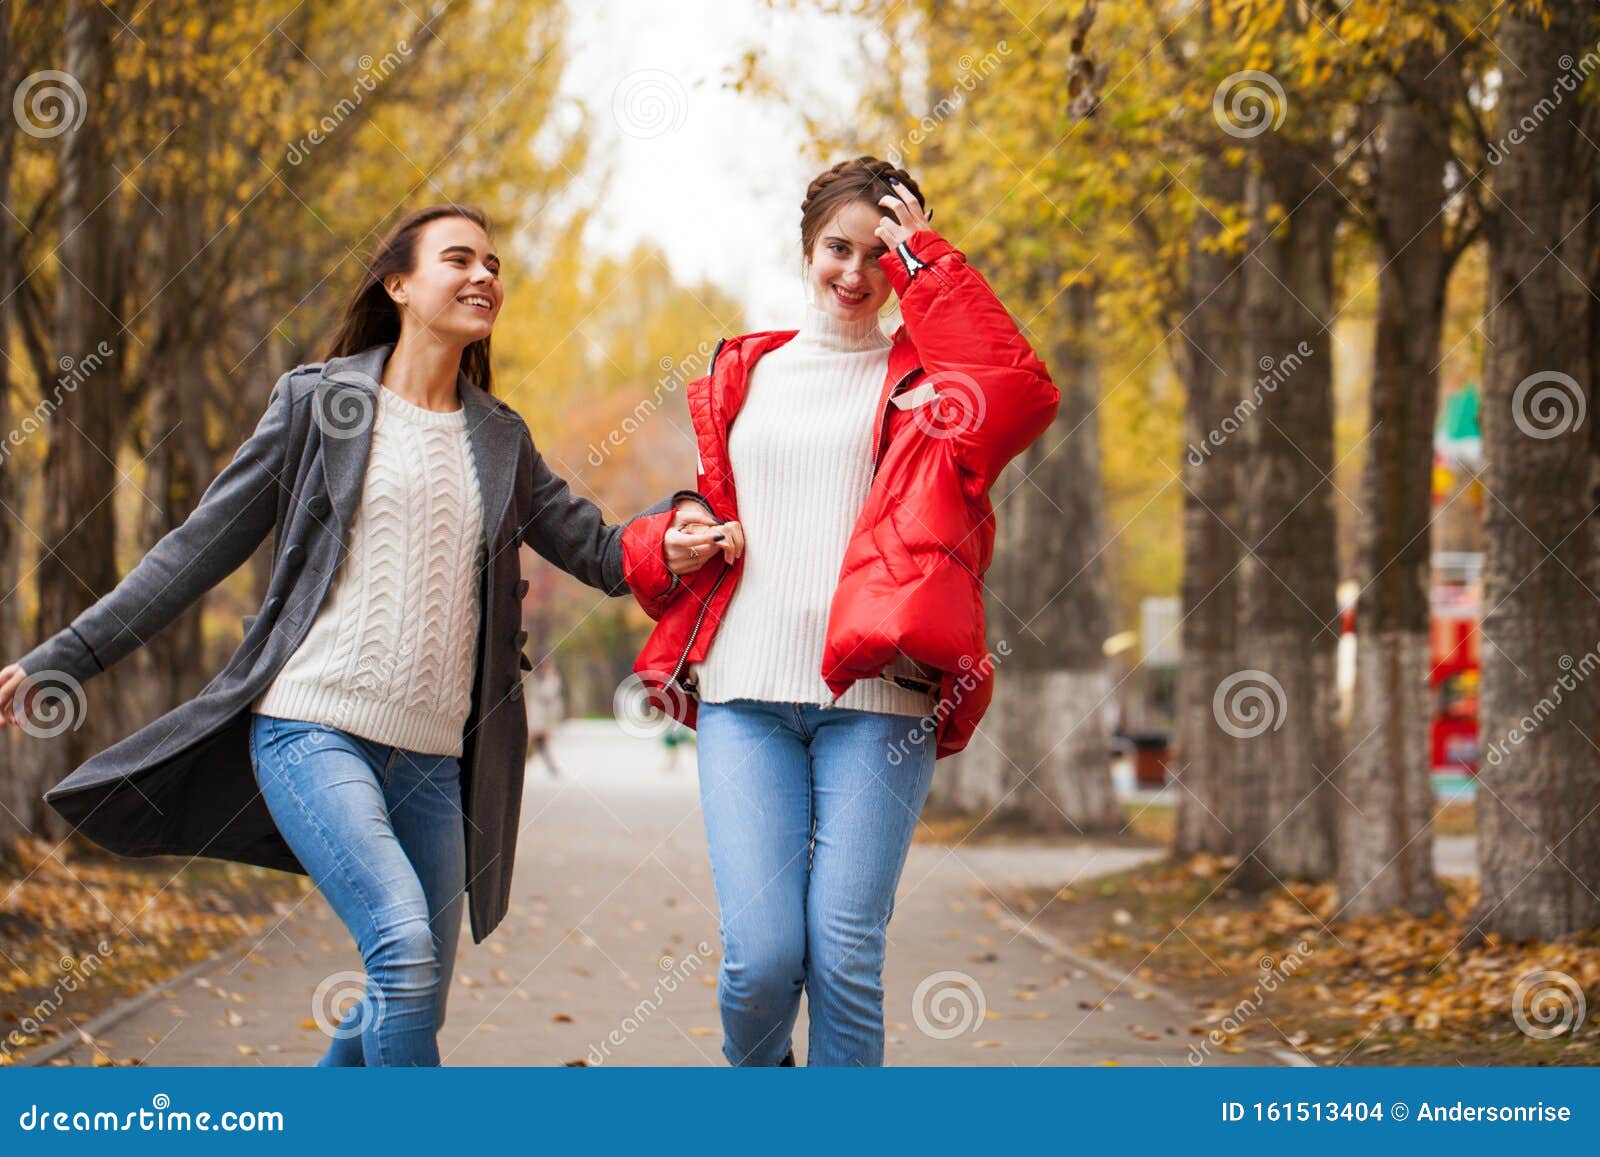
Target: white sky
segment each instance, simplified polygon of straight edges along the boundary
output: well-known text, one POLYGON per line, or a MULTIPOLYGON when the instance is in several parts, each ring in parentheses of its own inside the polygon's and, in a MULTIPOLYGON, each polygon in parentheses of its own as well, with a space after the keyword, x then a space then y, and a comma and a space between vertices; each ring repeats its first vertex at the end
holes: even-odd
POLYGON ((804 126, 798 113, 774 100, 738 93, 726 86, 749 47, 764 46, 772 69, 814 88, 826 68, 838 77, 823 90, 842 113, 856 106, 858 69, 846 63, 861 52, 861 33, 845 21, 812 12, 769 11, 763 0, 577 0, 570 6, 569 59, 562 91, 585 102, 593 115, 593 167, 611 171, 600 219, 587 240, 607 252, 624 252, 645 237, 662 246, 679 281, 712 280, 743 304, 750 330, 797 325, 803 307, 798 242, 799 202, 816 166, 803 158, 804 126))

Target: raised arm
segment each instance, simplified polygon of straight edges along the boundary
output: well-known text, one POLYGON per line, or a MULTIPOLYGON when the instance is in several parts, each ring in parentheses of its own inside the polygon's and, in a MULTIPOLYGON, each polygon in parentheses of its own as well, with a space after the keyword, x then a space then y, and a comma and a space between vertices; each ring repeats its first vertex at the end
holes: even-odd
POLYGON ((928 226, 913 196, 902 188, 905 203, 893 208, 899 222, 881 224, 878 235, 890 245, 879 261, 899 298, 906 331, 921 357, 929 381, 939 393, 956 393, 960 413, 953 419, 948 432, 960 463, 973 479, 974 497, 991 486, 1007 463, 1041 435, 1056 416, 1060 395, 1040 358, 982 275, 968 264, 964 254, 928 226))
MULTIPOLYGON (((249 559, 274 526, 290 416, 290 374, 283 375, 272 389, 265 411, 254 430, 204 492, 198 504, 184 522, 164 535, 118 585, 14 665, 28 676, 43 671, 58 671, 82 682, 107 669, 150 640, 189 607, 249 559)), ((0 678, 0 712, 8 712, 16 685, 0 678)))

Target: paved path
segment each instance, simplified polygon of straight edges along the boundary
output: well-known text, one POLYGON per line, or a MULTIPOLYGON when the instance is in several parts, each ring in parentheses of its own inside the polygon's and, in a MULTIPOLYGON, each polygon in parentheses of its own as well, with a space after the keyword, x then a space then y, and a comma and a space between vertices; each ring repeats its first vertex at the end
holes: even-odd
MULTIPOLYGON (((721 1036, 715 998, 717 943, 714 897, 697 803, 692 745, 676 771, 663 771, 660 745, 623 736, 610 723, 568 724, 554 744, 565 777, 551 780, 541 763, 530 767, 510 914, 485 944, 473 945, 465 929, 440 1047, 449 1065, 551 1065, 579 1061, 631 1065, 721 1065, 721 1036)), ((990 900, 985 885, 1056 884, 1129 867, 1159 852, 1104 846, 951 848, 915 846, 898 896, 886 977, 887 1061, 894 1065, 1186 1064, 1192 1008, 1081 957, 990 900)), ((314 1021, 313 995, 320 985, 361 968, 351 939, 320 898, 314 894, 266 934, 225 953, 205 972, 165 986, 160 997, 98 1033, 108 1055, 156 1065, 309 1065, 327 1042, 314 1021)), ((1279 1064, 1278 1054, 1215 1055, 1210 1064, 1279 1064)), ((62 1056, 74 1064, 89 1063, 88 1046, 77 1045, 62 1056)), ((794 1040, 804 1063, 804 1014, 794 1040)))

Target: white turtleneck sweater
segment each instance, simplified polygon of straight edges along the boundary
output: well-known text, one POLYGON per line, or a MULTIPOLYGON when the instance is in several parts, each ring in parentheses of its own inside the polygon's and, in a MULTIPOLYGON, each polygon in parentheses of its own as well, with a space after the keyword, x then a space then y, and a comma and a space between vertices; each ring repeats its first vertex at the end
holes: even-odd
POLYGON ((414 405, 387 387, 380 387, 370 452, 359 505, 347 535, 347 555, 306 637, 253 707, 256 713, 335 726, 367 739, 423 753, 460 756, 473 685, 479 610, 477 583, 483 543, 481 498, 463 409, 440 413, 414 405))
MULTIPOLYGON (((910 691, 882 679, 857 681, 836 702, 820 674, 829 612, 852 529, 865 503, 872 478, 873 437, 891 343, 874 318, 845 323, 809 304, 797 336, 756 361, 745 399, 729 431, 728 454, 746 541, 744 570, 705 660, 693 665, 703 703, 743 699, 814 704, 918 716, 933 710, 934 695, 910 691)), ((917 667, 901 656, 887 672, 918 676, 917 667)))

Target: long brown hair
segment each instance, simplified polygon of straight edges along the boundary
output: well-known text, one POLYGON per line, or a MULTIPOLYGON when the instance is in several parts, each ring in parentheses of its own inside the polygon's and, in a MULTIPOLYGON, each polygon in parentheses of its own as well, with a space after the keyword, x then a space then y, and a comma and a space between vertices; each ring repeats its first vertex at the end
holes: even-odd
MULTIPOLYGON (((424 227, 437 219, 459 217, 473 222, 489 234, 490 229, 485 215, 475 208, 456 204, 432 205, 406 214, 390 228, 367 263, 364 278, 350 299, 326 354, 326 359, 348 356, 377 345, 396 343, 400 334, 401 320, 399 309, 384 287, 385 279, 394 274, 408 274, 416 268, 418 236, 424 227)), ((492 377, 489 337, 468 344, 462 355, 461 369, 469 381, 492 394, 492 377)))

